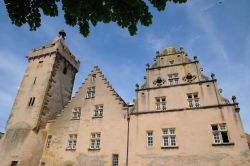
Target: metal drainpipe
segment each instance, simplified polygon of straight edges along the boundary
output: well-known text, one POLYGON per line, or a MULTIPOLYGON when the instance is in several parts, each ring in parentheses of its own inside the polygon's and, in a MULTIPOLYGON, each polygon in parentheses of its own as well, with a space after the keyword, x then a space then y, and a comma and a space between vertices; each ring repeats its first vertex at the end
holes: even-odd
POLYGON ((128 166, 128 161, 129 147, 129 128, 130 126, 129 125, 130 121, 129 108, 128 106, 127 113, 127 123, 128 121, 127 125, 128 123, 127 128, 127 146, 126 159, 126 166, 128 166))

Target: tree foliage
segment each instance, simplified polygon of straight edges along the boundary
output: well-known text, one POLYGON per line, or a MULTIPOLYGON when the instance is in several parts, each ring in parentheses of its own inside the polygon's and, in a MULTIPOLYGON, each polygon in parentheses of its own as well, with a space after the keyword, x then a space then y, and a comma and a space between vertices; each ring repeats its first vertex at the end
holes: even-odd
POLYGON ((66 23, 71 26, 78 26, 81 34, 86 37, 90 31, 90 23, 94 26, 96 26, 98 22, 108 23, 113 22, 117 23, 121 28, 127 28, 131 35, 135 35, 137 31, 137 27, 138 23, 145 26, 149 26, 152 22, 153 17, 149 9, 149 4, 151 4, 159 11, 164 10, 168 1, 171 1, 175 3, 184 3, 188 0, 148 0, 146 3, 145 0, 60 0, 4 0, 10 18, 13 24, 17 26, 21 26, 27 23, 29 26, 31 31, 35 30, 41 26, 41 13, 45 14, 44 15, 53 17, 58 16, 58 7, 59 3, 62 3, 62 9, 64 12, 64 16, 66 23))

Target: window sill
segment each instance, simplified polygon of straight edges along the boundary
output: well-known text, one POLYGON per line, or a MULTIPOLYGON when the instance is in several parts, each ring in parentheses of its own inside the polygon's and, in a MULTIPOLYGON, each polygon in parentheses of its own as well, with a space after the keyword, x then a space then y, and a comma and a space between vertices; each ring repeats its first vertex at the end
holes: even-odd
POLYGON ((71 118, 71 120, 80 120, 80 118, 71 118))
POLYGON ((94 96, 92 97, 87 97, 84 99, 91 99, 96 97, 94 96))
POLYGON ((232 146, 236 145, 232 142, 228 143, 222 143, 218 144, 212 143, 212 146, 232 146))
POLYGON ((104 118, 103 117, 103 116, 93 116, 92 119, 104 118))
POLYGON ((162 149, 178 149, 180 147, 176 146, 172 146, 164 147, 164 146, 160 148, 162 149))
POLYGON ((66 148, 66 151, 76 151, 76 149, 74 149, 66 148))
POLYGON ((100 147, 99 149, 93 149, 89 148, 88 151, 100 151, 100 147))

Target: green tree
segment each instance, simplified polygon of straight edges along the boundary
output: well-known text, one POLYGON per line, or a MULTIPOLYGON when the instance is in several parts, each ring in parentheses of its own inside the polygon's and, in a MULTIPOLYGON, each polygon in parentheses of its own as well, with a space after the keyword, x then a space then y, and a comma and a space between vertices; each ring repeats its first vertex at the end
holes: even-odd
POLYGON ((45 14, 44 15, 53 17, 58 16, 58 5, 61 1, 62 10, 64 11, 64 16, 66 23, 71 26, 79 26, 79 30, 82 35, 86 37, 89 34, 90 30, 89 24, 96 26, 98 22, 108 23, 113 22, 117 23, 117 25, 123 28, 127 28, 130 34, 131 35, 135 35, 137 31, 137 27, 138 23, 144 26, 148 26, 152 24, 152 20, 153 16, 149 10, 149 6, 150 2, 158 11, 164 10, 168 1, 171 1, 175 3, 184 3, 188 0, 148 0, 149 3, 144 0, 60 0, 4 0, 9 16, 13 24, 17 26, 21 26, 26 23, 29 25, 31 31, 35 30, 41 26, 41 13, 45 14))

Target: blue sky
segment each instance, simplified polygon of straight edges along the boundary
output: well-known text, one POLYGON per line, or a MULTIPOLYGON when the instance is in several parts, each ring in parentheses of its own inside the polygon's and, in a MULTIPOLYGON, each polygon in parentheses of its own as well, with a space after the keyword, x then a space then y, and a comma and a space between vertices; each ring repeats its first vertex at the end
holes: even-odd
POLYGON ((57 35, 59 30, 64 29, 67 34, 66 42, 71 50, 78 58, 81 62, 80 70, 77 75, 74 88, 74 92, 76 91, 87 75, 95 65, 98 65, 112 85, 124 100, 128 102, 133 100, 135 96, 134 88, 137 81, 141 86, 145 72, 145 64, 148 63, 152 64, 156 50, 162 51, 167 47, 183 47, 191 59, 196 55, 200 61, 200 65, 204 68, 204 72, 208 77, 213 72, 218 80, 218 84, 219 88, 223 89, 223 96, 231 100, 231 95, 236 95, 241 109, 240 113, 246 132, 250 133, 250 113, 249 109, 250 87, 250 0, 244 0, 237 1, 233 0, 220 0, 221 4, 216 0, 188 0, 191 1, 183 5, 169 3, 165 12, 157 12, 151 8, 154 16, 153 24, 149 27, 145 27, 139 26, 138 32, 136 36, 130 37, 126 29, 122 29, 113 23, 109 24, 99 24, 94 29, 92 26, 90 35, 86 39, 79 34, 77 27, 72 28, 64 24, 62 13, 60 10, 60 16, 56 18, 43 17, 42 25, 36 32, 30 32, 26 25, 20 28, 12 25, 2 0, 0 3, 0 18, 1 22, 0 41, 0 131, 4 131, 5 124, 9 115, 27 63, 26 57, 31 49, 36 48, 53 40, 57 35))

